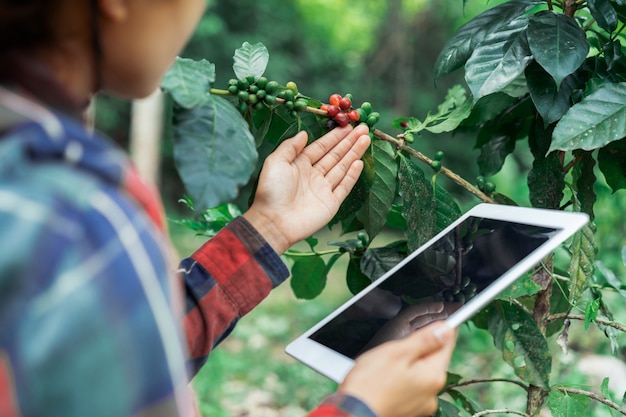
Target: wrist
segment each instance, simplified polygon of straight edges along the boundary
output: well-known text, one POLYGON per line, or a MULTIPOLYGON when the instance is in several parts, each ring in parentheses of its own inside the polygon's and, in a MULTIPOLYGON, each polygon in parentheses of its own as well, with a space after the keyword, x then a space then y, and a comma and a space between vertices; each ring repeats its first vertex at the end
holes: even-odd
POLYGON ((243 214, 243 217, 249 222, 274 250, 278 255, 282 254, 292 245, 283 233, 279 229, 271 218, 263 214, 251 207, 248 211, 243 214))

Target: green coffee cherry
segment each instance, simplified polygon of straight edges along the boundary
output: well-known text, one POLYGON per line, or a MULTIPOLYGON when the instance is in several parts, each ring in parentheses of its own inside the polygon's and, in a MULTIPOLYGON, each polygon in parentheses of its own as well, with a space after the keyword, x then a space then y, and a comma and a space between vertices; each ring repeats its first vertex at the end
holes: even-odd
POLYGON ((264 90, 266 87, 268 83, 268 79, 265 77, 261 77, 256 81, 256 85, 257 85, 259 89, 264 90))
POLYGON ((228 87, 228 91, 229 93, 234 95, 238 93, 239 91, 239 87, 238 89, 237 85, 231 85, 228 87))
POLYGON ((433 160, 430 164, 431 168, 436 172, 440 171, 442 166, 441 161, 435 160, 433 160))
POLYGON ((275 81, 268 81, 265 87, 265 91, 269 94, 273 94, 279 89, 280 85, 275 81))
POLYGON ((251 85, 254 84, 256 80, 256 77, 253 75, 248 75, 246 78, 246 80, 250 86, 251 85))
POLYGON ((435 154, 434 159, 438 161, 441 161, 443 159, 444 153, 443 151, 437 151, 435 154))
POLYGON ((307 110, 308 106, 308 104, 306 100, 304 99, 297 99, 294 103, 294 109, 299 112, 303 112, 307 110))
POLYGON ((297 95, 298 93, 298 88, 295 82, 291 81, 290 81, 286 84, 286 88, 289 90, 293 91, 294 95, 297 95))
POLYGON ((409 132, 408 132, 404 134, 404 138, 407 143, 413 143, 415 139, 413 133, 409 132))
POLYGON ((250 83, 244 78, 238 80, 237 85, 240 91, 241 90, 247 90, 249 87, 250 83))
POLYGON ((494 183, 487 181, 484 185, 484 191, 490 194, 496 191, 496 186, 494 183))
POLYGON ((363 102, 360 107, 366 114, 367 115, 371 114, 372 110, 372 106, 370 102, 363 102))

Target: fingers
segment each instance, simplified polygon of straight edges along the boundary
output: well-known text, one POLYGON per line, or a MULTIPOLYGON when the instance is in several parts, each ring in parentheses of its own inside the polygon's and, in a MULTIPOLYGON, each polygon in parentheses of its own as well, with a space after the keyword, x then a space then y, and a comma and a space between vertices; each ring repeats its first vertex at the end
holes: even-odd
POLYGON ((341 128, 336 128, 332 130, 325 135, 318 139, 306 148, 305 153, 311 164, 322 162, 319 167, 325 173, 333 167, 338 161, 342 159, 345 154, 357 140, 360 136, 367 135, 368 131, 367 125, 359 125, 353 129, 349 126, 341 128), (323 158, 326 161, 319 161, 323 158), (347 139, 344 143, 343 139, 347 139))
POLYGON ((363 168, 363 162, 360 160, 355 160, 338 184, 334 185, 334 182, 331 182, 334 187, 333 193, 339 201, 343 201, 348 195, 358 180, 363 168))
POLYGON ((406 351, 412 361, 416 361, 423 357, 427 356, 439 350, 453 338, 454 332, 444 321, 438 321, 420 329, 399 342, 402 350, 406 351))
POLYGON ((302 152, 306 145, 308 139, 308 135, 306 131, 300 131, 293 137, 282 142, 275 150, 272 155, 274 155, 283 158, 289 162, 293 162, 298 155, 302 152))

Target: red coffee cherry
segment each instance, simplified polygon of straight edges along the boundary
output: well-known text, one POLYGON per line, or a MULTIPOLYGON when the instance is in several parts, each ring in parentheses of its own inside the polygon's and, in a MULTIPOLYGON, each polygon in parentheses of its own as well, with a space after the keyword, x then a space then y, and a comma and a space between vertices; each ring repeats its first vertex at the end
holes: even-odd
POLYGON ((334 106, 339 107, 340 101, 343 98, 338 94, 332 94, 329 99, 329 103, 334 106))
POLYGON ((348 114, 348 118, 353 122, 358 122, 360 119, 361 118, 359 112, 356 110, 351 110, 351 111, 346 114, 348 114))
POLYGON ((331 105, 330 105, 327 110, 328 116, 332 118, 333 118, 339 114, 340 112, 339 108, 337 106, 331 105))
POLYGON ((350 109, 352 105, 352 101, 348 98, 347 97, 343 97, 342 99, 341 97, 339 104, 339 108, 342 110, 346 110, 350 109))
POLYGON ((345 113, 338 113, 334 118, 338 125, 342 127, 347 126, 349 123, 349 119, 347 114, 345 113))

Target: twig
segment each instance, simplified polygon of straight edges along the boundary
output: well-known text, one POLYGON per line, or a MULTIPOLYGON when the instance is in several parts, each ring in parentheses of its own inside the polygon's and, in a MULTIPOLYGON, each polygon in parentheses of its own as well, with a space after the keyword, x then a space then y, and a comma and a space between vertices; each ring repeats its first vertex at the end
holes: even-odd
POLYGON ((526 390, 528 386, 522 382, 517 380, 504 378, 496 378, 492 379, 480 379, 470 380, 462 382, 455 384, 451 384, 443 388, 443 392, 453 389, 470 385, 484 383, 500 382, 504 382, 511 383, 517 385, 526 390))
MULTIPOLYGON (((451 179, 451 180, 477 197, 484 202, 489 203, 495 203, 494 200, 457 174, 445 167, 441 167, 440 173, 451 179)), ((405 151, 430 166, 432 160, 423 154, 406 145, 404 141, 401 141, 377 129, 372 132, 377 137, 395 145, 396 149, 405 151)), ((307 106, 306 111, 315 114, 319 116, 328 117, 328 112, 317 108, 307 106)), ((227 90, 210 89, 211 93, 219 95, 231 95, 227 90)), ((276 102, 279 103, 284 104, 286 100, 277 97, 276 102)))
POLYGON ((576 155, 574 159, 567 164, 563 169, 565 173, 569 172, 569 170, 581 160, 584 154, 582 152, 577 155, 576 155))
POLYGON ((554 389, 570 394, 581 395, 586 396, 607 406, 617 411, 622 415, 626 415, 626 411, 620 410, 620 406, 617 404, 602 396, 592 392, 578 389, 574 388, 562 387, 554 387, 554 389))
MULTIPOLYGON (((455 173, 444 166, 442 166, 439 172, 449 178, 454 182, 476 196, 477 197, 484 202, 491 203, 496 203, 493 199, 481 191, 473 185, 455 173)), ((376 137, 391 143, 395 145, 398 150, 401 150, 406 152, 425 163, 430 165, 433 160, 429 158, 420 152, 404 144, 404 142, 397 139, 378 129, 375 129, 373 133, 376 137)))
POLYGON ((491 414, 513 414, 522 416, 526 417, 530 417, 529 414, 520 411, 509 409, 497 409, 493 410, 484 410, 479 412, 472 415, 472 417, 479 417, 491 414))
MULTIPOLYGON (((546 318, 546 321, 549 322, 555 321, 561 319, 580 320, 584 321, 587 318, 583 315, 576 315, 565 313, 560 313, 558 314, 553 314, 546 318)), ((601 318, 596 318, 594 321, 597 323, 611 327, 626 333, 626 326, 622 325, 622 324, 601 318)))

